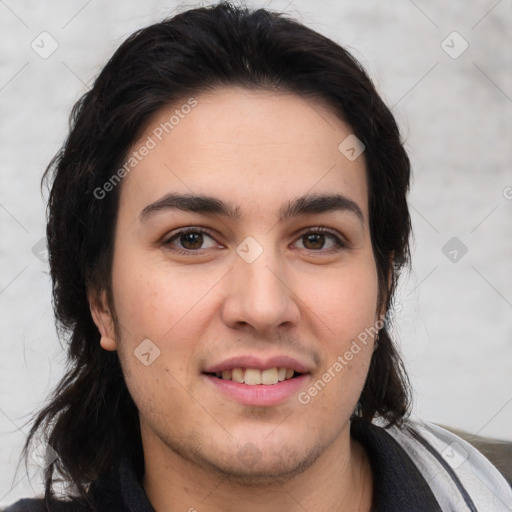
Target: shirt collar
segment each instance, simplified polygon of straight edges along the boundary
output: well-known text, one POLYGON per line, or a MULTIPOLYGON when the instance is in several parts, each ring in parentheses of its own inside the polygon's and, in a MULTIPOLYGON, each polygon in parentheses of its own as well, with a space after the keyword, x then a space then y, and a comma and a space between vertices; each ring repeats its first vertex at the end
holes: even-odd
POLYGON ((354 420, 351 426, 351 435, 364 446, 369 458, 372 467, 374 488, 373 509, 383 512, 409 512, 413 510, 417 512, 443 512, 439 504, 426 481, 410 457, 399 444, 384 428, 354 420))
MULTIPOLYGON (((373 473, 374 495, 374 509, 380 512, 424 512, 442 512, 440 507, 429 486, 413 462, 396 440, 381 427, 354 420, 351 426, 351 435, 363 445, 369 457, 373 473)), ((104 476, 90 491, 99 512, 155 512, 128 458, 124 456, 120 461, 118 468, 104 476)))

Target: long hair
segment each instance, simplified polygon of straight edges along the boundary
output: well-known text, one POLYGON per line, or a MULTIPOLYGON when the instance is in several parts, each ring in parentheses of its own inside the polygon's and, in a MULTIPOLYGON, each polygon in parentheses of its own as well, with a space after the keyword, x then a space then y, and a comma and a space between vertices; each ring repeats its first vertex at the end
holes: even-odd
MULTIPOLYGON (((241 86, 246 88, 290 92, 306 98, 316 98, 327 104, 364 144, 369 197, 369 220, 372 245, 378 273, 379 303, 389 309, 392 303, 399 272, 410 261, 409 244, 411 225, 406 197, 409 187, 410 165, 396 122, 360 64, 343 47, 281 13, 261 9, 253 10, 224 2, 217 5, 192 9, 135 32, 119 47, 96 79, 93 86, 73 107, 68 138, 47 167, 42 180, 52 182, 48 205, 47 234, 54 309, 59 334, 68 344, 67 372, 43 409, 36 414, 25 448, 25 456, 36 434, 40 432, 59 457, 45 469, 46 500, 49 504, 59 479, 84 500, 88 485, 113 467, 121 456, 127 456, 140 478, 144 470, 138 411, 126 387, 117 354, 101 349, 99 333, 90 314, 88 292, 106 291, 109 302, 113 307, 111 284, 113 245, 120 186, 102 197, 96 192, 122 167, 130 150, 157 110, 220 86, 241 86)), ((370 422, 377 414, 386 420, 388 425, 399 424, 410 407, 409 383, 386 324, 380 331, 366 381, 352 421, 370 422)))

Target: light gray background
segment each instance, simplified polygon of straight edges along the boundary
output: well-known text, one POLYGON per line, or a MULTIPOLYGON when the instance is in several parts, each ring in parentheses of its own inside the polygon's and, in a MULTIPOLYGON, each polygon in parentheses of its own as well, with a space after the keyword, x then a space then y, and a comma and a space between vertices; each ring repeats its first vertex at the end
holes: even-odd
MULTIPOLYGON (((512 440, 512 168, 511 120, 512 106, 511 0, 435 2, 400 0, 322 2, 309 0, 275 1, 249 3, 289 12, 314 29, 347 46, 366 67, 401 126, 413 164, 414 178, 410 201, 415 237, 412 273, 404 278, 398 299, 401 309, 396 314, 399 340, 415 391, 414 413, 422 418, 484 435, 512 440), (443 247, 454 236, 469 249, 453 263, 443 252, 443 247), (456 30, 469 46, 458 58, 453 58, 443 50, 459 53, 465 42, 452 32, 456 30)), ((45 234, 45 203, 38 186, 42 172, 67 135, 67 117, 74 102, 83 94, 116 48, 133 31, 197 3, 162 1, 26 1, 0 0, 0 115, 1 121, 0 170, 0 296, 2 336, 0 358, 0 505, 40 491, 36 479, 30 483, 23 467, 15 472, 29 414, 39 405, 64 372, 64 356, 53 325, 47 265, 33 254, 33 248, 45 234), (31 47, 32 41, 42 47, 40 34, 45 30, 59 43, 56 51, 44 60, 31 47)))

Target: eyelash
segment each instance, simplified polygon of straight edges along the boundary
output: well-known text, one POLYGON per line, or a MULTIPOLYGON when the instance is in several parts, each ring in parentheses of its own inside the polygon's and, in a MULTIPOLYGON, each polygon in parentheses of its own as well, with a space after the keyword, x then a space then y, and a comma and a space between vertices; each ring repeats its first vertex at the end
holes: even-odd
MULTIPOLYGON (((347 248, 348 244, 346 243, 333 233, 322 227, 314 227, 316 228, 311 228, 301 233, 297 240, 309 234, 323 234, 328 235, 334 242, 336 246, 326 250, 308 250, 314 253, 319 253, 328 254, 342 250, 347 248)), ((178 231, 170 237, 165 239, 162 244, 163 246, 170 247, 171 242, 182 235, 191 233, 200 234, 205 234, 214 240, 214 235, 210 230, 203 228, 190 228, 190 227, 178 231)), ((173 247, 168 250, 170 250, 181 255, 192 256, 197 254, 201 249, 191 250, 186 250, 173 247)))

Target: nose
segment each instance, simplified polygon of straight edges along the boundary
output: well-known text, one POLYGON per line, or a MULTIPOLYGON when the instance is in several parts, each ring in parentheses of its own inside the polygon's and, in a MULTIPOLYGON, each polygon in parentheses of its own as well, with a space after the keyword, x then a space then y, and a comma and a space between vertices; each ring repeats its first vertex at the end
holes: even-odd
POLYGON ((227 291, 222 310, 222 317, 225 324, 232 328, 251 330, 260 335, 269 335, 275 330, 294 327, 298 324, 300 317, 299 298, 293 290, 293 285, 290 281, 290 273, 285 271, 285 262, 279 260, 278 256, 270 250, 265 250, 255 261, 248 263, 241 258, 237 257, 232 271, 228 273, 227 291))

